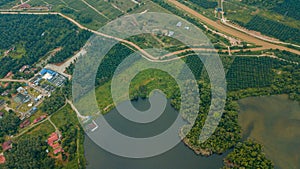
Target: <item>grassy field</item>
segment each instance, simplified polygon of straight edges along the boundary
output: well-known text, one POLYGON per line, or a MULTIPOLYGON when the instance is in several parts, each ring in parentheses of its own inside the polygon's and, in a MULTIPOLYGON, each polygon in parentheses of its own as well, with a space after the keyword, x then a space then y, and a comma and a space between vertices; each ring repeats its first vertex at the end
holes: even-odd
POLYGON ((121 9, 115 8, 112 4, 112 3, 104 1, 94 0, 86 0, 86 2, 90 4, 92 6, 97 9, 97 11, 103 14, 107 19, 112 20, 118 17, 119 16, 123 15, 123 12, 119 10, 121 9))
POLYGON ((131 1, 123 0, 104 1, 92 0, 33 0, 28 3, 33 6, 39 6, 52 5, 52 11, 55 11, 63 13, 69 16, 87 27, 92 29, 97 30, 108 22, 117 18, 118 17, 123 15, 127 13, 139 13, 144 11, 155 12, 169 12, 149 0, 143 0, 141 4, 136 4, 131 1))
MULTIPOLYGON (((138 73, 132 80, 130 84, 130 88, 129 93, 131 99, 136 98, 139 96, 147 96, 149 93, 144 93, 155 89, 159 89, 165 93, 169 99, 177 89, 177 84, 171 75, 165 72, 157 69, 148 69, 138 73)), ((106 113, 110 110, 115 107, 111 94, 111 81, 109 81, 104 84, 96 88, 95 91, 96 99, 99 107, 102 113, 106 113)), ((78 102, 78 106, 79 104, 81 112, 91 113, 99 111, 96 110, 90 110, 90 101, 86 98, 89 98, 92 93, 89 93, 78 102)), ((171 64, 164 66, 168 69, 178 75, 181 71, 181 67, 175 66, 171 64)), ((134 69, 126 69, 126 74, 118 75, 119 79, 124 79, 129 78, 125 75, 129 74, 133 74, 133 72, 137 70, 133 68, 134 69)), ((127 100, 123 94, 117 102, 118 103, 127 100)), ((146 63, 141 63, 143 64, 135 65, 138 67, 144 67, 146 63)), ((117 94, 121 92, 118 90, 124 90, 121 88, 115 89, 117 94)), ((87 115, 89 114, 84 114, 87 115)))
POLYGON ((134 2, 127 0, 111 0, 110 3, 114 6, 120 10, 124 12, 126 12, 130 9, 134 8, 136 5, 134 2))
MULTIPOLYGON (((217 15, 216 17, 214 10, 215 12, 215 8, 213 7, 205 7, 202 5, 203 6, 196 4, 195 3, 195 2, 183 0, 178 0, 182 3, 199 12, 200 13, 213 20, 217 20, 217 15)), ((216 2, 219 0, 206 0, 204 1, 198 1, 201 3, 205 4, 205 2, 216 2)))
POLYGON ((52 6, 52 11, 55 11, 63 13, 68 16, 74 19, 84 25, 92 29, 97 30, 107 22, 108 22, 108 18, 105 16, 103 16, 98 13, 92 9, 86 4, 82 1, 72 0, 58 0, 60 1, 54 0, 33 0, 28 3, 33 6, 37 6, 49 4, 52 6))
POLYGON ((142 4, 137 8, 134 9, 130 12, 131 14, 145 12, 143 11, 154 12, 169 13, 170 13, 169 11, 161 7, 155 3, 150 0, 144 0, 142 4))
POLYGON ((44 139, 42 140, 46 140, 52 132, 56 131, 55 130, 54 128, 49 121, 47 121, 43 123, 32 129, 28 132, 27 131, 26 135, 39 136, 40 136, 44 139))
POLYGON ((230 20, 238 21, 239 22, 246 23, 250 21, 254 15, 260 12, 256 7, 252 7, 248 5, 245 5, 234 0, 230 0, 232 1, 225 1, 223 5, 224 5, 225 17, 229 19, 230 20))
MULTIPOLYGON (((151 91, 155 89, 159 89, 165 93, 169 99, 172 95, 178 88, 176 88, 177 85, 174 79, 167 73, 159 70, 149 69, 139 73, 137 76, 135 76, 130 85, 130 97, 132 98, 138 95, 142 94, 140 90, 140 89, 143 85, 147 91, 151 91)), ((105 113, 114 108, 113 102, 110 89, 111 85, 111 81, 110 81, 105 84, 97 88, 96 89, 96 96, 98 105, 101 110, 105 113)), ((149 94, 151 93, 147 93, 147 95, 149 94)))

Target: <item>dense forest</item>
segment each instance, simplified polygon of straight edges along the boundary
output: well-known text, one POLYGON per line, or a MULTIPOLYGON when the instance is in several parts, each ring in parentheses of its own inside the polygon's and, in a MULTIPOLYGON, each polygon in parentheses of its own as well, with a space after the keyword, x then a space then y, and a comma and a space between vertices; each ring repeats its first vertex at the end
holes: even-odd
POLYGON ((212 136, 207 140, 203 143, 199 143, 199 137, 205 121, 206 119, 210 104, 210 91, 204 86, 202 86, 201 95, 201 101, 200 110, 196 121, 192 129, 187 136, 184 141, 186 143, 196 151, 203 155, 210 155, 214 153, 218 153, 219 154, 223 153, 230 148, 232 148, 241 138, 241 129, 237 122, 238 116, 238 107, 237 103, 229 99, 227 101, 224 113, 220 122, 218 126, 212 136))
POLYGON ((27 137, 22 137, 17 143, 13 143, 13 149, 9 152, 5 153, 5 156, 7 161, 5 164, 4 168, 6 169, 10 169, 14 168, 19 169, 31 168, 38 169, 42 169, 46 168, 49 169, 53 169, 55 164, 54 159, 50 158, 47 154, 46 151, 47 147, 48 147, 46 142, 41 137, 35 136, 25 136, 27 137))
POLYGON ((267 159, 265 155, 262 151, 262 147, 261 145, 250 140, 248 140, 244 142, 239 142, 235 147, 233 151, 230 153, 228 155, 224 160, 225 167, 223 167, 223 169, 227 169, 234 168, 232 169, 245 168, 252 168, 273 169, 274 167, 273 163, 269 160, 267 159))
POLYGON ((10 110, 9 112, 5 112, 3 117, 0 121, 0 141, 2 144, 4 137, 4 136, 8 135, 12 135, 16 134, 20 123, 20 119, 19 118, 16 114, 16 113, 10 110))
POLYGON ((72 89, 72 82, 70 81, 66 81, 63 86, 59 88, 58 88, 52 93, 51 94, 50 98, 45 99, 42 105, 41 106, 41 110, 49 115, 50 115, 56 112, 62 108, 66 103, 66 99, 70 99, 71 101, 72 89))
POLYGON ((243 25, 244 26, 249 29, 252 30, 258 31, 264 34, 275 37, 279 39, 284 41, 288 41, 293 42, 300 43, 300 30, 295 28, 290 27, 278 22, 267 19, 257 15, 253 17, 247 24, 243 25))
POLYGON ((80 32, 72 32, 64 37, 61 41, 60 43, 61 45, 59 46, 65 45, 66 47, 62 48, 64 49, 60 51, 55 54, 49 61, 51 63, 59 63, 64 61, 71 56, 74 55, 75 52, 80 50, 84 45, 87 40, 92 35, 90 32, 82 30, 78 31, 80 32))
POLYGON ((133 53, 133 51, 124 45, 120 44, 116 44, 107 54, 103 59, 100 65, 99 66, 96 78, 96 85, 101 85, 110 80, 113 76, 116 69, 121 62, 128 56, 133 53))
POLYGON ((4 76, 11 70, 15 72, 24 65, 31 65, 35 63, 49 52, 60 47, 61 49, 59 53, 50 60, 53 62, 60 62, 69 57, 76 51, 78 51, 85 43, 89 37, 90 33, 84 30, 80 30, 70 22, 56 15, 0 15, 0 23, 5 23, 0 25, 0 52, 0 62, 1 66, 0 71, 0 77, 4 76), (4 52, 11 49, 11 50, 5 57, 4 52))

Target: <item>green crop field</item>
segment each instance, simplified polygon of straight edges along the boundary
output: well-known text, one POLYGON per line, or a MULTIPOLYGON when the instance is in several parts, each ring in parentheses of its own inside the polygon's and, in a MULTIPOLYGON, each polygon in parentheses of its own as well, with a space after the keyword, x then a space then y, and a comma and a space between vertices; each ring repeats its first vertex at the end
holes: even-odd
POLYGON ((125 12, 135 7, 137 5, 133 2, 128 0, 111 0, 111 2, 110 0, 111 4, 115 6, 115 7, 120 9, 120 10, 125 12))
POLYGON ((86 2, 87 2, 92 6, 98 10, 98 12, 102 13, 104 16, 110 20, 112 20, 122 15, 123 15, 122 11, 121 11, 113 6, 112 5, 111 3, 105 1, 93 0, 86 0, 86 2))

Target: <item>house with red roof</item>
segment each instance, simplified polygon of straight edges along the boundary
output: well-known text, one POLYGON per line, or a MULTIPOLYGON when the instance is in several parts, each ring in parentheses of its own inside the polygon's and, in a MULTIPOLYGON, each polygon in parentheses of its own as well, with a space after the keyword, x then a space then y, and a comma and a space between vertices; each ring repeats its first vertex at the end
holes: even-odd
POLYGON ((24 121, 20 124, 20 128, 23 128, 28 126, 29 124, 30 126, 30 120, 28 119, 24 121))
POLYGON ((65 152, 64 151, 61 147, 56 149, 55 149, 53 153, 56 155, 57 154, 61 152, 65 152))
POLYGON ((23 9, 27 9, 32 7, 28 4, 24 3, 19 6, 19 7, 23 9))
POLYGON ((10 71, 10 73, 9 71, 5 77, 7 78, 13 75, 12 71, 10 71))
POLYGON ((11 141, 7 141, 3 143, 2 146, 3 152, 4 152, 12 148, 12 142, 11 141))
POLYGON ((60 143, 57 142, 60 140, 58 133, 54 132, 53 132, 48 139, 48 145, 52 147, 54 151, 53 152, 55 156, 57 153, 64 152, 64 151, 61 146, 60 143))
POLYGON ((48 144, 52 147, 55 141, 58 141, 59 138, 57 133, 55 132, 53 132, 48 139, 48 144))
POLYGON ((5 155, 0 155, 0 164, 4 164, 6 160, 4 156, 5 155))
POLYGON ((41 116, 33 121, 34 124, 39 122, 47 117, 48 116, 44 115, 42 116, 41 116))

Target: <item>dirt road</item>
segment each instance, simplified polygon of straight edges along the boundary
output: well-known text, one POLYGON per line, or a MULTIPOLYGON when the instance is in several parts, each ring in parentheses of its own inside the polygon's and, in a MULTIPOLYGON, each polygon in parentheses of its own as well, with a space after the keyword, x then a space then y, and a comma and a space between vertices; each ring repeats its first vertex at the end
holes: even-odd
POLYGON ((258 45, 263 46, 259 49, 263 50, 264 49, 277 49, 284 50, 300 55, 300 51, 282 46, 270 43, 251 36, 247 34, 234 29, 234 28, 229 27, 218 22, 212 20, 202 15, 196 11, 177 1, 173 0, 168 0, 168 2, 185 11, 196 17, 206 24, 211 26, 215 29, 219 31, 223 32, 232 36, 237 37, 245 41, 258 45))

